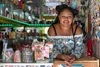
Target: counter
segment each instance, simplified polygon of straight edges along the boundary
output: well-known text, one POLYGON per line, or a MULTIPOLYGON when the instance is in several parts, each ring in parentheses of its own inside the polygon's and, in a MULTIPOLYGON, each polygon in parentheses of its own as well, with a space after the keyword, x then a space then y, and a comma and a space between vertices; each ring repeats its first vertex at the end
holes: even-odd
MULTIPOLYGON (((73 62, 73 64, 81 64, 85 67, 99 67, 99 60, 93 57, 83 57, 73 62)), ((59 64, 65 64, 65 62, 60 60, 55 59, 53 67, 58 67, 59 64)))
MULTIPOLYGON (((64 61, 55 59, 54 62, 55 63, 43 63, 45 62, 37 63, 0 63, 0 67, 2 65, 4 67, 6 67, 8 64, 8 67, 9 67, 9 65, 15 66, 20 65, 18 66, 23 66, 24 65, 26 67, 28 64, 28 66, 41 67, 41 65, 45 65, 45 67, 49 67, 47 66, 52 67, 58 67, 59 64, 65 64, 65 62, 64 61)), ((84 67, 99 67, 99 60, 93 57, 83 57, 73 62, 73 64, 82 64, 83 66, 84 67)), ((77 67, 81 67, 79 66, 74 66, 77 67)), ((0 61, 1 61, 1 60, 0 59, 0 61)))

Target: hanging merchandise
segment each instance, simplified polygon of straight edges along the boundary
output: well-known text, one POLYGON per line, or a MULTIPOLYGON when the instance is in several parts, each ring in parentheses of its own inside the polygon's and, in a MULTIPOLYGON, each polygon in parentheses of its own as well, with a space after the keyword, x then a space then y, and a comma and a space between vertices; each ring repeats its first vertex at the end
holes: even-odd
POLYGON ((98 31, 98 34, 97 34, 100 39, 100 31, 98 31))
POLYGON ((13 17, 12 18, 16 20, 18 20, 18 16, 19 18, 18 13, 19 12, 14 11, 13 13, 13 17))
POLYGON ((15 39, 16 38, 16 34, 14 30, 12 30, 9 34, 9 39, 15 39))
POLYGON ((22 0, 19 0, 18 3, 19 8, 22 9, 22 0))
POLYGON ((9 15, 9 8, 7 6, 5 9, 5 16, 8 17, 9 15))
POLYGON ((95 54, 94 56, 100 59, 100 50, 99 49, 100 49, 100 15, 99 15, 99 8, 100 6, 99 6, 99 0, 91 0, 91 4, 90 3, 91 25, 93 26, 91 27, 92 28, 91 31, 92 31, 92 37, 94 41, 94 44, 95 46, 92 46, 95 47, 95 51, 94 54, 95 54), (95 31, 94 31, 95 30, 95 31), (95 33, 94 33, 95 32, 95 33))
POLYGON ((81 4, 81 0, 77 0, 77 6, 80 6, 81 4))
POLYGON ((24 12, 23 11, 21 12, 20 13, 19 15, 20 21, 23 21, 24 17, 24 12))
POLYGON ((88 34, 88 15, 85 22, 85 30, 88 34))
POLYGON ((92 39, 90 39, 92 38, 88 39, 87 44, 87 56, 92 56, 92 52, 93 54, 92 49, 92 39))
POLYGON ((22 2, 22 10, 26 11, 26 2, 24 2, 26 1, 22 2))
POLYGON ((13 3, 16 4, 18 2, 15 0, 13 0, 13 3))
POLYGON ((81 0, 81 5, 85 5, 85 0, 81 0))
POLYGON ((72 8, 74 8, 74 10, 77 6, 77 1, 75 0, 73 0, 72 4, 72 8))
POLYGON ((84 11, 82 6, 82 16, 84 16, 84 11))

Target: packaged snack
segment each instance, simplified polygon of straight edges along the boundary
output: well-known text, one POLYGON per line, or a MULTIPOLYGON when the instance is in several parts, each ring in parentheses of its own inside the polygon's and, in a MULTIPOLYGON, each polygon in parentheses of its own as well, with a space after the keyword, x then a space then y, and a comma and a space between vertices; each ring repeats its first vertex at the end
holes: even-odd
POLYGON ((44 56, 45 58, 49 58, 49 56, 52 51, 53 46, 52 42, 47 42, 44 47, 44 56))
POLYGON ((40 44, 36 44, 34 45, 35 49, 34 54, 35 60, 44 60, 44 54, 43 56, 44 52, 43 54, 44 50, 43 52, 43 45, 44 47, 43 43, 38 43, 40 44))

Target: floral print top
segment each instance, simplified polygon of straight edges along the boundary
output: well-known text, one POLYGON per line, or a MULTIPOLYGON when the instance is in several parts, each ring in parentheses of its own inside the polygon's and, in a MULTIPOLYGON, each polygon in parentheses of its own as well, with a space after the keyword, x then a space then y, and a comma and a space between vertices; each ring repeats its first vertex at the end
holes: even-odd
POLYGON ((81 35, 75 35, 73 39, 73 36, 48 36, 50 41, 54 42, 53 43, 53 49, 50 57, 54 59, 54 57, 55 59, 57 55, 60 54, 64 54, 69 55, 73 54, 77 57, 75 58, 80 58, 83 52, 83 37, 82 39, 83 35, 84 34, 79 34, 81 35), (74 42, 74 38, 75 40, 75 45, 74 42))

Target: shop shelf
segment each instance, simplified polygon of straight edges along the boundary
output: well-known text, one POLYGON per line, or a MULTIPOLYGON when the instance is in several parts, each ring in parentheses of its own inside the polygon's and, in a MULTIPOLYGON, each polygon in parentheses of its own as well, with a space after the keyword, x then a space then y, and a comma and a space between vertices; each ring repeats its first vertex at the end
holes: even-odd
POLYGON ((9 27, 13 26, 13 24, 0 24, 0 27, 9 27))
POLYGON ((19 25, 30 27, 47 27, 51 25, 52 24, 29 24, 29 23, 17 20, 16 20, 2 16, 0 14, 0 19, 1 17, 0 22, 1 23, 8 23, 12 24, 16 26, 21 26, 19 25))
POLYGON ((0 19, 1 17, 0 22, 1 23, 10 23, 16 25, 20 24, 23 25, 28 25, 28 23, 16 20, 9 18, 8 18, 4 16, 1 16, 0 14, 0 19))
POLYGON ((48 27, 52 24, 26 24, 27 27, 48 27))

